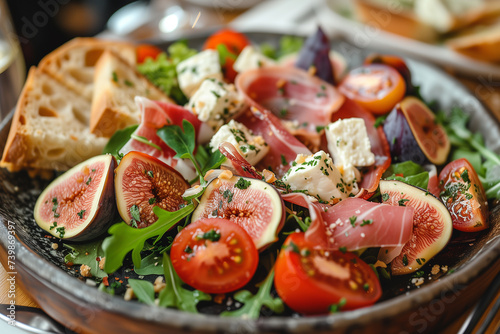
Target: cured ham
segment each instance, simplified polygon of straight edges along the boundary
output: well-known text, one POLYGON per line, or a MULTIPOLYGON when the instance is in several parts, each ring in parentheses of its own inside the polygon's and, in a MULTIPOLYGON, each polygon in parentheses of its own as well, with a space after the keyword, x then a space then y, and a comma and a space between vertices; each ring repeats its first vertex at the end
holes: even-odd
POLYGON ((227 158, 237 175, 248 177, 252 178, 261 179, 260 175, 256 171, 254 167, 243 158, 239 152, 231 143, 227 142, 223 142, 218 147, 220 152, 227 158))
POLYGON ((194 126, 197 134, 202 123, 189 111, 177 105, 163 102, 150 100, 146 98, 137 96, 135 100, 138 107, 141 111, 141 122, 133 135, 135 138, 130 139, 122 148, 119 153, 124 154, 133 151, 138 151, 152 156, 164 162, 175 169, 182 174, 185 179, 190 180, 194 179, 197 175, 194 167, 190 161, 174 158, 176 153, 160 138, 157 136, 156 131, 166 125, 177 125, 182 127, 182 122, 185 118, 194 126))
POLYGON ((248 104, 260 110, 268 110, 282 121, 293 135, 297 131, 302 137, 309 136, 308 142, 319 144, 318 128, 328 125, 333 114, 342 105, 344 98, 333 86, 322 80, 309 74, 305 70, 289 67, 266 67, 243 72, 236 78, 236 86, 243 95, 248 104))
POLYGON ((332 122, 341 119, 355 117, 364 119, 371 146, 371 149, 375 156, 375 164, 369 168, 364 174, 362 181, 359 184, 360 192, 355 196, 363 198, 369 198, 376 191, 380 179, 391 163, 391 159, 390 148, 384 133, 382 127, 375 128, 375 119, 373 115, 364 109, 355 102, 346 98, 344 104, 340 107, 339 111, 333 114, 332 122))
POLYGON ((411 239, 413 226, 413 207, 394 206, 371 202, 358 198, 348 198, 333 206, 320 204, 303 194, 292 193, 283 195, 284 200, 309 209, 312 222, 306 233, 306 240, 310 243, 324 249, 332 250, 343 249, 350 251, 371 247, 397 247, 401 248, 411 239))
POLYGON ((277 177, 281 177, 289 168, 289 163, 294 160, 298 153, 308 155, 312 154, 310 150, 290 133, 281 123, 278 118, 268 111, 264 110, 259 110, 254 107, 249 110, 238 117, 237 121, 243 124, 252 131, 254 135, 261 135, 270 148, 270 150, 257 166, 262 168, 270 169, 275 173, 277 177))

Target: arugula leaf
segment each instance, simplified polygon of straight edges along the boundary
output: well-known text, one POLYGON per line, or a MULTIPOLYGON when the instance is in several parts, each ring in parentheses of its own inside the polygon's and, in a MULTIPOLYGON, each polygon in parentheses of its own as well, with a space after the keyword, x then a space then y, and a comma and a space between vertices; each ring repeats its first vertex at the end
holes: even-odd
POLYGON ((117 154, 123 146, 130 140, 132 135, 135 131, 139 125, 134 125, 129 127, 128 127, 121 130, 117 130, 109 140, 103 150, 103 155, 108 153, 113 155, 118 161, 122 158, 117 154))
POLYGON ((153 253, 143 258, 142 257, 141 263, 139 267, 134 267, 134 272, 139 275, 159 275, 163 274, 162 260, 159 258, 162 256, 157 254, 157 253, 153 253))
POLYGON ((237 57, 237 55, 228 50, 227 46, 226 45, 221 43, 216 46, 216 48, 219 54, 219 61, 221 66, 224 66, 228 58, 234 61, 237 57))
POLYGON ((72 251, 66 255, 64 259, 66 264, 70 262, 74 264, 84 264, 90 267, 90 272, 93 277, 97 277, 102 278, 107 276, 107 273, 99 268, 99 262, 95 259, 100 258, 105 256, 104 252, 101 246, 103 240, 99 240, 94 242, 83 244, 73 244, 75 245, 62 244, 66 247, 72 251))
POLYGON ((259 317, 262 306, 266 306, 274 312, 279 314, 284 311, 283 301, 278 297, 274 298, 269 294, 273 283, 274 275, 274 270, 272 270, 260 286, 256 296, 247 290, 242 290, 234 294, 234 299, 244 304, 242 308, 232 311, 226 311, 221 313, 221 316, 238 317, 243 317, 252 319, 256 319, 259 317))
POLYGON ((175 271, 169 256, 165 253, 163 256, 163 264, 166 286, 159 294, 159 305, 165 307, 173 307, 177 309, 194 313, 198 313, 196 306, 199 301, 212 299, 210 295, 197 290, 192 291, 184 288, 182 285, 183 283, 175 271))
POLYGON ((227 158, 221 153, 219 149, 218 149, 213 153, 212 153, 205 164, 203 164, 202 173, 204 176, 210 169, 215 169, 221 166, 227 158))
POLYGON ((422 173, 415 175, 408 176, 402 177, 394 175, 391 176, 386 178, 386 180, 394 180, 401 181, 408 184, 419 187, 423 189, 427 189, 428 185, 429 177, 429 173, 427 172, 422 172, 422 173))
POLYGON ((156 206, 152 210, 158 218, 156 222, 146 228, 140 229, 134 228, 123 222, 111 226, 108 231, 110 235, 103 240, 102 247, 106 258, 104 271, 108 273, 112 273, 122 266, 125 256, 132 250, 132 259, 135 267, 141 268, 141 258, 140 253, 144 246, 145 241, 151 238, 156 237, 155 243, 169 230, 173 227, 183 218, 190 214, 194 209, 194 205, 191 204, 175 212, 171 212, 164 210, 156 206))
POLYGON ((396 163, 391 165, 388 169, 385 174, 387 176, 394 174, 402 174, 403 176, 407 176, 416 175, 420 173, 425 172, 425 170, 421 165, 417 164, 412 161, 404 161, 406 162, 396 163))
POLYGON ((284 36, 280 39, 278 48, 268 43, 262 43, 260 46, 260 50, 262 54, 272 59, 278 59, 291 54, 299 52, 303 45, 304 41, 303 37, 289 36, 284 36))
POLYGON ((452 158, 459 158, 463 157, 469 160, 478 174, 483 185, 488 199, 500 199, 500 187, 498 183, 500 176, 495 170, 499 168, 500 162, 500 156, 485 146, 484 139, 480 133, 473 133, 467 126, 471 116, 459 108, 453 108, 448 116, 445 112, 438 112, 435 119, 443 126, 446 131, 452 147, 452 158))
POLYGON ((129 279, 128 282, 133 290, 134 293, 138 300, 146 304, 154 305, 155 301, 154 294, 155 296, 154 288, 153 284, 149 281, 136 279, 129 279))

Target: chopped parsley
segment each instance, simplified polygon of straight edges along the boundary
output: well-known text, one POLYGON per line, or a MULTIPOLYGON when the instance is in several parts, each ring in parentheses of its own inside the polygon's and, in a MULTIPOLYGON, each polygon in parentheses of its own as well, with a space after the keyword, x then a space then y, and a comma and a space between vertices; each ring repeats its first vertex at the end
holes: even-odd
POLYGON ((76 214, 78 215, 80 219, 83 219, 83 216, 86 211, 87 210, 83 210, 83 208, 81 211, 76 214))
POLYGON ((404 199, 400 199, 398 202, 398 205, 401 206, 407 206, 404 204, 410 200, 406 199, 402 198, 404 199))
POLYGON ((59 238, 63 239, 62 238, 64 237, 65 233, 65 227, 63 226, 61 227, 57 227, 56 229, 56 233, 59 233, 59 238))
POLYGON ((130 212, 132 219, 131 223, 133 224, 139 222, 140 222, 141 218, 140 217, 140 211, 138 206, 136 205, 132 205, 130 208, 130 212))
POLYGON ((184 251, 185 253, 189 254, 193 253, 193 249, 188 245, 188 247, 187 245, 184 251))
POLYGON ((356 219, 357 221, 357 216, 353 216, 349 218, 349 220, 353 228, 355 227, 356 219))
POLYGON ((470 183, 469 174, 468 176, 468 171, 469 170, 465 169, 464 170, 461 174, 461 178, 462 178, 464 182, 469 183, 470 183))
POLYGON ((232 192, 228 189, 226 189, 223 193, 224 200, 225 199, 227 199, 227 203, 231 203, 233 198, 234 193, 232 192))
POLYGON ((54 221, 52 227, 51 225, 49 229, 51 230, 57 227, 57 222, 54 221))
POLYGON ((86 185, 89 185, 92 179, 90 176, 89 178, 86 182, 86 185))
POLYGON ((146 173, 149 177, 153 178, 154 176, 154 175, 153 171, 147 171, 146 173))
POLYGON ((382 200, 385 202, 389 200, 390 198, 389 194, 387 193, 383 193, 382 196, 382 200))
POLYGON ((112 73, 112 80, 116 83, 118 83, 118 76, 116 72, 114 70, 112 73))
POLYGON ((342 297, 337 304, 332 304, 329 308, 330 313, 336 313, 340 311, 346 304, 347 303, 347 299, 344 297, 342 297))
POLYGON ((407 266, 408 264, 408 259, 406 254, 404 254, 403 257, 402 261, 404 266, 407 266))
POLYGON ((126 79, 125 78, 124 83, 125 85, 129 87, 133 87, 134 85, 132 82, 126 79))
POLYGON ((221 234, 214 229, 211 229, 211 230, 202 234, 197 235, 196 239, 197 238, 199 240, 211 240, 209 241, 215 242, 219 241, 221 237, 221 234))
POLYGON ((155 203, 156 203, 156 198, 152 197, 153 198, 149 198, 148 203, 151 205, 155 203))
POLYGON ((373 220, 371 219, 367 220, 363 220, 361 224, 359 225, 362 226, 369 225, 373 224, 373 220))
POLYGON ((211 90, 211 92, 217 99, 221 97, 221 95, 216 92, 217 91, 211 90))
POLYGON ((284 155, 282 153, 281 155, 281 161, 283 166, 289 165, 288 164, 288 163, 284 155))
POLYGON ((251 181, 247 180, 243 179, 245 178, 240 177, 234 186, 239 189, 243 190, 248 188, 251 184, 251 181))

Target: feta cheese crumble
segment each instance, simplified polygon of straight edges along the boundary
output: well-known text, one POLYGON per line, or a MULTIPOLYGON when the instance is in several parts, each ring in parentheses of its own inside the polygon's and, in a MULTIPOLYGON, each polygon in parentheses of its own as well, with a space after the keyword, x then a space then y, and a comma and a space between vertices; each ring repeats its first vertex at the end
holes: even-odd
POLYGON ((336 166, 349 166, 364 167, 372 165, 375 161, 375 157, 371 150, 371 145, 368 136, 364 120, 360 118, 351 118, 347 119, 342 119, 328 125, 325 130, 328 143, 328 149, 334 160, 336 166))
POLYGON ((256 47, 249 45, 244 48, 239 55, 235 62, 233 66, 234 70, 240 73, 246 71, 262 67, 271 66, 276 64, 274 60, 265 56, 261 53, 259 51, 256 47))
POLYGON ((219 53, 215 50, 205 50, 179 63, 176 68, 178 75, 179 86, 183 92, 187 97, 191 97, 197 90, 205 79, 210 78, 221 80, 224 78, 223 77, 219 61, 219 53))
POLYGON ((252 132, 244 125, 238 122, 232 120, 227 124, 223 125, 212 138, 210 142, 210 146, 214 152, 222 142, 230 142, 248 162, 253 165, 257 164, 269 151, 269 147, 268 145, 261 136, 254 136, 252 132))
POLYGON ((217 131, 227 120, 237 114, 241 110, 243 103, 233 84, 226 84, 216 79, 211 78, 203 81, 200 87, 191 98, 188 104, 187 108, 191 110, 197 116, 199 120, 208 124, 213 131, 217 131))
POLYGON ((312 155, 307 156, 300 154, 296 158, 291 167, 283 177, 282 180, 293 191, 303 192, 307 194, 315 197, 322 202, 328 202, 345 199, 349 196, 350 192, 342 177, 341 172, 334 166, 333 162, 328 153, 320 151, 312 155))

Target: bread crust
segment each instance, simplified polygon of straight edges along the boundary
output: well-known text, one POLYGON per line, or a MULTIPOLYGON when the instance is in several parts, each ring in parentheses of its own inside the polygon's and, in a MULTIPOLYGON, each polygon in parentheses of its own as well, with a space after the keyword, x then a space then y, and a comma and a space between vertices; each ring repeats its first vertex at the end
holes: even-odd
POLYGON ((118 130, 140 122, 140 112, 135 103, 135 96, 144 96, 150 99, 155 100, 174 103, 173 101, 158 88, 126 61, 117 54, 110 50, 106 50, 102 55, 96 65, 94 76, 94 92, 92 102, 90 121, 90 131, 98 136, 110 137, 118 130))

